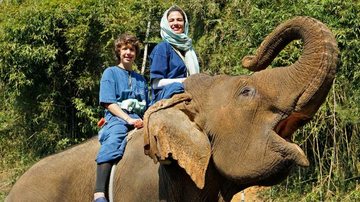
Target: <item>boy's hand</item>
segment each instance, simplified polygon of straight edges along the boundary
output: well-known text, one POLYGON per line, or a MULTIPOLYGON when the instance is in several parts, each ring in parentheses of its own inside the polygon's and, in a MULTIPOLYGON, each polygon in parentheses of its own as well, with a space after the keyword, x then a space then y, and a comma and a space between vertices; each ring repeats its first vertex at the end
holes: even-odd
POLYGON ((141 119, 134 119, 130 118, 132 119, 128 120, 128 122, 130 125, 134 125, 135 128, 139 129, 143 127, 143 120, 141 119))
POLYGON ((134 127, 138 129, 142 128, 143 126, 143 120, 139 119, 138 118, 134 124, 134 127))

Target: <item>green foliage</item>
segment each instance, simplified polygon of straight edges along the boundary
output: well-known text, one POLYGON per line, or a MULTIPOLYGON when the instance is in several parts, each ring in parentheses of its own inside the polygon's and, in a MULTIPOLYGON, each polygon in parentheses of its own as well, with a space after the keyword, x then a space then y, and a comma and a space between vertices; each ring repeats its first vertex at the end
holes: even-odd
MULTIPOLYGON (((0 41, 2 49, 0 51, 1 67, 0 65, 1 78, 5 91, 5 100, 12 100, 5 103, 8 109, 14 109, 13 116, 19 116, 18 125, 13 130, 19 134, 28 136, 33 143, 32 149, 36 150, 41 155, 53 153, 57 142, 63 138, 85 138, 96 134, 96 122, 100 115, 101 110, 97 104, 98 81, 105 67, 115 63, 112 54, 113 40, 118 34, 125 31, 134 32, 138 28, 130 25, 130 21, 122 19, 132 19, 137 22, 144 16, 136 12, 136 4, 132 13, 122 6, 127 2, 116 3, 112 1, 105 1, 85 0, 83 1, 27 1, 19 5, 5 4, 2 9, 8 12, 1 12, 1 34, 0 41)), ((137 27, 143 26, 139 22, 137 27)))
MULTIPOLYGON (((100 76, 105 67, 114 64, 113 49, 113 41, 117 35, 126 31, 135 34, 144 42, 148 20, 151 24, 149 42, 160 42, 159 21, 163 12, 175 1, 145 0, 125 0, 121 1, 103 0, 5 0, 0 2, 0 93, 0 140, 1 162, 0 167, 11 179, 0 183, 1 187, 9 187, 16 177, 38 159, 89 138, 97 133, 96 123, 102 114, 102 110, 98 105, 98 92, 100 76)), ((264 194, 265 198, 271 200, 296 200, 315 201, 334 200, 359 201, 360 141, 359 113, 360 97, 360 1, 328 0, 314 1, 279 0, 275 1, 257 0, 206 1, 202 0, 186 1, 180 0, 175 2, 185 10, 190 21, 190 31, 201 65, 202 71, 211 74, 220 74, 224 73, 232 75, 249 74, 249 71, 242 69, 241 58, 254 53, 262 41, 278 24, 295 16, 304 15, 316 18, 326 24, 336 36, 340 50, 340 59, 336 79, 328 98, 312 122, 297 133, 294 140, 300 144, 311 161, 311 167, 304 169, 298 167, 287 180, 264 194)), ((275 67, 291 64, 301 55, 302 45, 300 41, 294 41, 281 52, 271 65, 275 67)), ((140 67, 143 58, 139 57, 135 64, 140 67)), ((0 190, 0 201, 6 191, 0 190)))

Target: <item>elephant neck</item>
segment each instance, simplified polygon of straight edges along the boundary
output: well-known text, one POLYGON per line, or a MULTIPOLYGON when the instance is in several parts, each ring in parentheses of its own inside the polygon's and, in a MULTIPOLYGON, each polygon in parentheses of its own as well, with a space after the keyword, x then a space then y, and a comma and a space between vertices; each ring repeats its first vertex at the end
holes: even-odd
POLYGON ((224 178, 221 184, 220 185, 220 193, 224 201, 231 201, 231 200, 234 196, 236 194, 240 192, 250 186, 240 185, 239 185, 232 181, 224 178))
POLYGON ((250 186, 244 186, 236 184, 234 181, 228 179, 222 175, 220 173, 216 168, 214 164, 213 160, 211 157, 210 161, 206 174, 206 181, 204 189, 202 191, 205 193, 216 193, 216 198, 222 197, 223 201, 231 201, 234 195, 241 191, 250 186))

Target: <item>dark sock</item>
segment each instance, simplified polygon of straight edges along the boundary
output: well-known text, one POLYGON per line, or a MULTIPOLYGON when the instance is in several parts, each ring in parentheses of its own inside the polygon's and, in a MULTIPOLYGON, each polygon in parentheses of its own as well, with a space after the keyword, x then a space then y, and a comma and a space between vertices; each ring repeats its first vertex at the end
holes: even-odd
POLYGON ((105 162, 107 163, 98 164, 97 167, 96 178, 95 193, 98 192, 103 192, 106 194, 107 187, 109 180, 110 172, 111 174, 112 163, 111 163, 105 162))

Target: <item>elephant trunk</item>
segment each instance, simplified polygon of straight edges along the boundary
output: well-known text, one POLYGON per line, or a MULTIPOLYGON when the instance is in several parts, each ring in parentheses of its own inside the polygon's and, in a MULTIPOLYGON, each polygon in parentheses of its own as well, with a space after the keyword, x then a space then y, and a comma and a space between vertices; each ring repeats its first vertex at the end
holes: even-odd
POLYGON ((267 88, 278 89, 277 95, 279 98, 278 106, 290 106, 284 111, 298 112, 297 116, 300 114, 305 117, 311 118, 325 99, 332 83, 335 75, 337 60, 339 52, 335 38, 328 28, 324 24, 317 20, 309 17, 296 17, 280 25, 269 35, 265 39, 258 49, 255 56, 247 56, 243 58, 243 66, 250 70, 259 72, 254 73, 254 79, 260 82, 266 79, 267 88), (287 67, 270 69, 264 70, 273 60, 284 47, 292 41, 297 39, 301 39, 304 45, 302 54, 298 60, 293 64, 287 67), (295 100, 295 103, 290 103, 289 100, 295 100))

